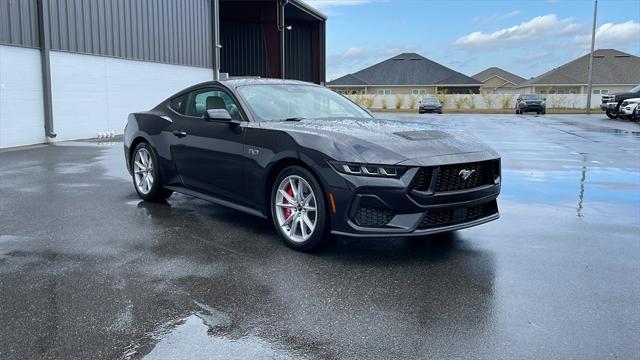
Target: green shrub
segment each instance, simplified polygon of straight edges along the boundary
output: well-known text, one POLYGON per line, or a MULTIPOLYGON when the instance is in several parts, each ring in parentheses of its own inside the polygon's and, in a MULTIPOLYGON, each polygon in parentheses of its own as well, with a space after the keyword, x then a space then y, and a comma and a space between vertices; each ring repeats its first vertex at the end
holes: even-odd
POLYGON ((512 103, 515 96, 512 94, 503 94, 501 101, 502 103, 502 108, 505 109, 509 109, 512 107, 511 104, 512 103))
POLYGON ((460 110, 464 107, 467 102, 466 96, 459 95, 454 98, 454 103, 456 110, 460 110))
POLYGON ((374 95, 367 95, 365 99, 365 106, 370 109, 372 108, 375 102, 376 96, 374 95))
POLYGON ((388 101, 386 96, 384 95, 382 95, 381 101, 382 109, 387 109, 388 107, 388 101))
POLYGON ((396 95, 395 98, 395 108, 397 109, 401 109, 404 104, 405 100, 404 96, 400 95, 396 95))
POLYGON ((414 95, 410 95, 409 98, 409 108, 412 110, 414 110, 416 107, 418 101, 418 97, 414 95))
POLYGON ((441 91, 442 90, 438 90, 435 95, 439 100, 443 108, 448 104, 452 96, 448 95, 447 90, 441 91))
POLYGON ((495 99, 495 95, 491 93, 483 92, 481 95, 485 104, 487 108, 488 109, 492 109, 495 99))

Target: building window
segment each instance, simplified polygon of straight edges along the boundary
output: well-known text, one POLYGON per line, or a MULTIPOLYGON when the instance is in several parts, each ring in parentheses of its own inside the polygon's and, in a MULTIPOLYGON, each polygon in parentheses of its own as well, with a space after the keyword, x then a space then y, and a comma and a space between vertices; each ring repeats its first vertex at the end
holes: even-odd
POLYGON ((377 90, 377 94, 380 95, 389 95, 391 94, 391 90, 387 89, 379 89, 381 90, 377 90))
POLYGON ((608 89, 602 89, 601 92, 601 94, 608 94, 608 89))
POLYGON ((547 90, 540 90, 540 94, 547 94, 547 90))
POLYGON ((412 95, 426 95, 426 89, 413 89, 412 91, 412 95))
POLYGON ((549 94, 556 94, 556 90, 549 90, 549 94))
POLYGON ((557 93, 560 94, 565 94, 565 90, 558 90, 557 93))
POLYGON ((570 89, 569 94, 576 94, 576 91, 575 90, 571 90, 570 89))

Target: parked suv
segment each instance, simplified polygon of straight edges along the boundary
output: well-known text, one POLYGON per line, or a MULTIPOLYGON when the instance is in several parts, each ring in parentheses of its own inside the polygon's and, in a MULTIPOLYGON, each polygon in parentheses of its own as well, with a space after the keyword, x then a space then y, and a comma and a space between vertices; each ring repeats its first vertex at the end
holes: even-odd
POLYGON ((517 97, 516 103, 516 114, 522 114, 528 112, 535 112, 538 114, 546 114, 546 99, 536 94, 522 94, 517 97))
POLYGON ((428 112, 433 112, 437 113, 442 114, 442 105, 439 100, 439 99, 433 96, 426 96, 422 98, 422 99, 419 103, 419 113, 422 114, 428 112))
POLYGON ((637 85, 628 92, 612 93, 614 94, 603 95, 602 98, 600 107, 606 114, 610 119, 615 119, 622 115, 620 109, 623 101, 628 99, 640 97, 640 85, 637 85))
POLYGON ((630 99, 624 100, 620 106, 619 117, 632 120, 637 120, 638 108, 640 105, 640 98, 632 98, 630 99))

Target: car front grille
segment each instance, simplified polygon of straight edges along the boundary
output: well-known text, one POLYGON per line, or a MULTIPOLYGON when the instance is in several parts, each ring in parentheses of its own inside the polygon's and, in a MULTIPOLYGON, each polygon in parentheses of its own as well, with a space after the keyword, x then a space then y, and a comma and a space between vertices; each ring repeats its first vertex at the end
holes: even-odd
POLYGON ((493 168, 491 162, 478 162, 476 163, 452 165, 441 166, 437 174, 435 189, 436 192, 442 192, 469 189, 493 183, 493 168))
POLYGON ((499 174, 499 160, 470 163, 445 165, 439 167, 427 168, 421 168, 415 176, 411 186, 411 190, 423 193, 428 192, 445 192, 471 189, 494 184, 494 180, 499 174), (431 184, 434 176, 436 185, 432 188, 431 184))
POLYGON ((498 213, 497 204, 495 200, 488 203, 455 209, 438 209, 428 211, 419 224, 418 229, 424 229, 448 226, 472 221, 487 217, 498 213))
POLYGON ((373 207, 360 207, 357 211, 355 215, 355 219, 358 225, 366 227, 379 227, 387 225, 390 222, 394 215, 394 212, 390 210, 373 207))

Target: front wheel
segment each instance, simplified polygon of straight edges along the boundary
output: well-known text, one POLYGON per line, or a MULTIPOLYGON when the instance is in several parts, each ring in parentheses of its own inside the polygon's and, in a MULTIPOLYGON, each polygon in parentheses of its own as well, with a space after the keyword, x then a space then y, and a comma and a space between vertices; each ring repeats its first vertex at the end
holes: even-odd
POLYGON ((159 168, 157 158, 154 150, 147 142, 142 142, 136 146, 132 157, 131 166, 133 180, 135 189, 138 194, 143 200, 151 202, 160 202, 165 200, 172 195, 172 191, 163 188, 161 184, 159 168))
POLYGON ((613 113, 609 111, 606 111, 606 116, 611 119, 617 119, 618 117, 618 115, 613 113))
POLYGON ((319 247, 323 242, 327 226, 327 215, 322 188, 314 176, 305 168, 298 166, 291 166, 284 169, 277 177, 272 188, 271 203, 271 210, 274 226, 287 246, 300 251, 311 251, 319 247))

